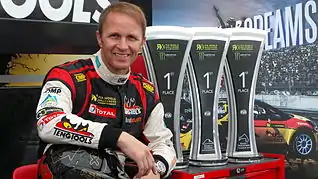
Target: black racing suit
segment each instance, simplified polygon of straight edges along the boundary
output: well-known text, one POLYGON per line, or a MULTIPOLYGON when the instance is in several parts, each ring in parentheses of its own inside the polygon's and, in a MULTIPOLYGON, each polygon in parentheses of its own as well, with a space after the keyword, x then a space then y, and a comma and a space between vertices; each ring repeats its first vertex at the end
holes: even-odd
POLYGON ((45 79, 37 109, 37 123, 38 133, 41 140, 49 144, 69 144, 97 149, 108 149, 117 150, 117 141, 122 131, 127 132, 146 144, 151 148, 155 159, 160 161, 165 164, 166 171, 163 176, 168 176, 175 165, 176 158, 175 151, 171 142, 172 134, 170 130, 166 128, 163 120, 164 110, 163 106, 152 83, 138 75, 131 73, 124 75, 116 75, 111 73, 103 63, 99 51, 89 59, 78 60, 60 65, 51 69, 45 79))

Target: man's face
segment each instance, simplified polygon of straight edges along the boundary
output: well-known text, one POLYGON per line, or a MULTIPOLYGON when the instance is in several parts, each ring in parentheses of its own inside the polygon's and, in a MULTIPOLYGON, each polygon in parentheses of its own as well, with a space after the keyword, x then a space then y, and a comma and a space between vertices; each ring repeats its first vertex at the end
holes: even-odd
POLYGON ((130 66, 137 57, 139 51, 141 47, 145 41, 145 37, 144 37, 142 32, 142 28, 135 19, 131 17, 124 14, 115 12, 112 12, 107 15, 104 22, 101 34, 98 32, 96 32, 98 42, 102 52, 103 61, 109 69, 114 73, 120 74, 127 73, 130 66))

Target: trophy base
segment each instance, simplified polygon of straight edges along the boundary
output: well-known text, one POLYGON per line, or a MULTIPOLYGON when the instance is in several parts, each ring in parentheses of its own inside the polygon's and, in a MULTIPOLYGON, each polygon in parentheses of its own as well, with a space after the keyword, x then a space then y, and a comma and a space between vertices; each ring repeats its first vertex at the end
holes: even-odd
POLYGON ((258 154, 255 156, 228 156, 228 161, 229 163, 242 164, 256 163, 261 161, 264 157, 262 154, 258 154))
POLYGON ((189 163, 189 161, 179 161, 175 164, 177 165, 173 168, 176 169, 183 169, 188 167, 189 163))
POLYGON ((194 166, 208 167, 219 166, 226 165, 228 162, 228 157, 227 159, 224 155, 221 159, 213 160, 197 160, 189 159, 189 165, 194 166))

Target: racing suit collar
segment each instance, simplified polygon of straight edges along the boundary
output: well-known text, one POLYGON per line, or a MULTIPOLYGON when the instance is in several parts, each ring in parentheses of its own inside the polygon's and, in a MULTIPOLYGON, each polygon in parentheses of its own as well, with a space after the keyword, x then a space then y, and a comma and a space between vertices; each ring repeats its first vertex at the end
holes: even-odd
POLYGON ((112 85, 121 85, 125 84, 129 77, 130 73, 130 71, 125 75, 120 75, 112 73, 103 62, 101 57, 100 50, 95 54, 94 53, 94 58, 91 59, 96 70, 96 71, 101 78, 108 83, 112 85))

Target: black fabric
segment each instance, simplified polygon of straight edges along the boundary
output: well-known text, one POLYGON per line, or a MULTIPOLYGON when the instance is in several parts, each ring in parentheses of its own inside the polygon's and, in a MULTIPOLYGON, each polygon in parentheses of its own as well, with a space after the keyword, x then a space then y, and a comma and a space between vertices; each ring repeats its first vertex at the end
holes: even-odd
MULTIPOLYGON (((145 120, 144 122, 146 123, 151 113, 154 108, 160 101, 161 100, 156 100, 156 91, 153 92, 155 93, 152 93, 146 90, 142 87, 144 85, 142 84, 146 79, 140 74, 132 72, 134 73, 132 74, 139 78, 135 78, 136 81, 137 79, 140 83, 140 84, 144 91, 146 96, 146 99, 143 100, 146 100, 146 104, 147 106, 145 116, 145 120)), ((145 82, 148 83, 150 82, 145 82)))
POLYGON ((85 105, 85 101, 87 94, 87 85, 86 81, 84 82, 76 82, 76 80, 73 80, 75 85, 76 93, 75 100, 73 102, 73 108, 72 113, 74 114, 78 114, 85 105))
MULTIPOLYGON (((73 108, 72 113, 75 114, 79 114, 79 113, 82 109, 82 108, 86 106, 85 101, 86 98, 88 94, 87 87, 87 82, 86 80, 82 81, 77 80, 76 78, 76 74, 82 74, 86 76, 85 74, 89 71, 95 71, 91 60, 87 59, 80 59, 75 62, 67 63, 63 64, 66 66, 59 66, 59 68, 62 68, 69 72, 75 86, 76 94, 75 99, 73 102, 73 108)), ((71 91, 73 90, 71 89, 70 89, 71 91)))
POLYGON ((125 179, 129 178, 121 164, 116 153, 111 151, 99 150, 92 149, 84 147, 80 147, 72 145, 66 145, 53 145, 47 150, 46 155, 41 163, 39 170, 40 175, 47 175, 48 173, 46 167, 47 164, 53 179, 82 179, 86 178, 107 179, 119 179, 117 178, 125 179))
POLYGON ((99 149, 103 149, 107 148, 116 149, 117 147, 117 141, 122 132, 122 130, 118 128, 115 128, 108 125, 106 125, 103 130, 101 134, 98 147, 99 149))

